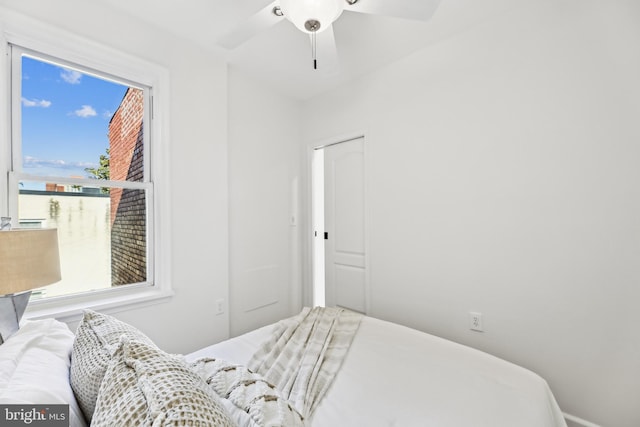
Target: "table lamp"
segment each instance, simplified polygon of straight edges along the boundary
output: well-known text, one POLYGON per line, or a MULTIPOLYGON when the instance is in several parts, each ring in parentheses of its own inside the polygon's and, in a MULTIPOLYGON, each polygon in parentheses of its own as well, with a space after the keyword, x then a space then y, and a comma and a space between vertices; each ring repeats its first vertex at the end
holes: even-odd
POLYGON ((61 279, 59 257, 57 229, 15 229, 7 231, 0 231, 0 345, 19 329, 19 322, 27 306, 32 289, 55 283, 61 279))

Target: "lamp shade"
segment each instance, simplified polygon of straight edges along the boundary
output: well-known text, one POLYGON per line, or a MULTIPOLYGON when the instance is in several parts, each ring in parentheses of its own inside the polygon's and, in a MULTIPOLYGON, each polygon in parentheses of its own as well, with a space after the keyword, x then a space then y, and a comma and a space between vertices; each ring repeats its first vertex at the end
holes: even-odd
POLYGON ((55 283, 61 279, 59 257, 57 229, 15 229, 8 231, 0 231, 0 295, 12 294, 55 283))
POLYGON ((321 32, 327 29, 343 12, 345 0, 280 0, 280 7, 285 17, 294 24, 297 28, 306 33, 321 32), (311 31, 304 25, 309 21, 316 21, 321 25, 317 30, 311 31))

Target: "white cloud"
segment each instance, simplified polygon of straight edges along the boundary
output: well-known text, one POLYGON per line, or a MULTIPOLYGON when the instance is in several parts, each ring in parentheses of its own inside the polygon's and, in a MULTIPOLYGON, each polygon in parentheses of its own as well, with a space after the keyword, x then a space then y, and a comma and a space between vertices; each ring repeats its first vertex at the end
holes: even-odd
POLYGON ((83 105, 81 109, 77 110, 75 110, 73 114, 79 117, 85 118, 97 116, 97 113, 94 108, 89 105, 83 105))
POLYGON ((39 168, 46 167, 60 169, 72 169, 92 167, 97 167, 96 163, 86 162, 70 162, 62 160, 41 159, 29 156, 24 156, 23 162, 24 168, 39 168))
POLYGON ((60 77, 66 82, 70 84, 79 84, 82 77, 81 73, 77 71, 68 69, 63 69, 61 72, 60 77))
POLYGON ((51 101, 34 99, 30 100, 23 97, 22 96, 21 101, 23 106, 28 107, 38 107, 47 108, 51 105, 51 101))

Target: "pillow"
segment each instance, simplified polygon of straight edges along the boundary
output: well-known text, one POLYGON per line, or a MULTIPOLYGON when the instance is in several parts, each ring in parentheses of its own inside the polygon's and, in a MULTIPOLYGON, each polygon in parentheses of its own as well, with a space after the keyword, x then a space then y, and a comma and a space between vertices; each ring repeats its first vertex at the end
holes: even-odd
POLYGON ((69 426, 74 427, 86 427, 85 421, 69 383, 70 354, 74 339, 74 335, 65 324, 53 319, 31 321, 25 320, 18 331, 0 346, 0 403, 5 404, 69 404, 69 426))
POLYGON ((85 309, 84 315, 76 331, 76 335, 72 350, 71 358, 70 381, 73 391, 87 422, 91 422, 100 385, 113 355, 120 345, 120 336, 125 336, 154 346, 153 342, 145 335, 134 327, 118 320, 111 316, 85 309))
POLYGON ((91 426, 96 427, 131 426, 171 426, 230 427, 234 425, 224 410, 218 398, 208 387, 201 378, 188 368, 183 358, 165 353, 152 345, 123 337, 121 346, 110 363, 100 389, 91 426))
POLYGON ((251 371, 244 366, 230 363, 221 359, 202 358, 189 365, 221 398, 229 414, 238 426, 275 426, 298 427, 304 426, 304 419, 291 405, 279 390, 260 375, 251 371))

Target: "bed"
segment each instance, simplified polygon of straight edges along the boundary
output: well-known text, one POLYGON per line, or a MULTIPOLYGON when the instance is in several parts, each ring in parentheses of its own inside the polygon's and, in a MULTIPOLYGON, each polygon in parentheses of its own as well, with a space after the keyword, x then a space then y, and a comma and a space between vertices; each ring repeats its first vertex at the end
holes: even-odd
MULTIPOLYGON (((319 359, 335 360, 331 367, 335 372, 326 378, 312 370, 321 380, 317 400, 309 407, 296 406, 294 399, 267 377, 247 367, 256 365, 256 356, 265 352, 265 343, 273 342, 269 351, 274 352, 274 331, 283 331, 305 312, 184 356, 166 354, 140 331, 107 315, 87 311, 74 337, 64 329, 66 325, 53 321, 36 321, 21 329, 0 348, 0 403, 57 403, 65 401, 70 404, 70 426, 185 425, 217 426, 302 425, 316 427, 342 426, 533 427, 567 427, 563 416, 546 381, 531 371, 477 350, 403 326, 366 316, 359 318, 353 335, 335 344, 324 345, 319 359), (40 392, 29 392, 29 385, 16 383, 29 381, 30 374, 20 380, 6 373, 10 370, 26 372, 25 363, 32 363, 35 357, 42 361, 48 351, 56 351, 56 377, 67 371, 65 378, 38 378, 40 392), (60 337, 36 351, 35 337, 42 334, 60 337), (15 361, 31 351, 30 360, 15 361), (17 348, 26 343, 31 350, 26 352, 17 348)), ((323 329, 313 325, 310 330, 323 329)))
MULTIPOLYGON (((420 426, 457 427, 467 426, 482 427, 552 427, 566 426, 562 414, 546 381, 533 372, 480 351, 400 325, 364 316, 341 367, 330 388, 308 421, 308 425, 316 427, 345 426, 420 426)), ((219 358, 246 365, 261 343, 267 339, 274 325, 270 325, 187 355, 191 361, 204 357, 219 358)))

